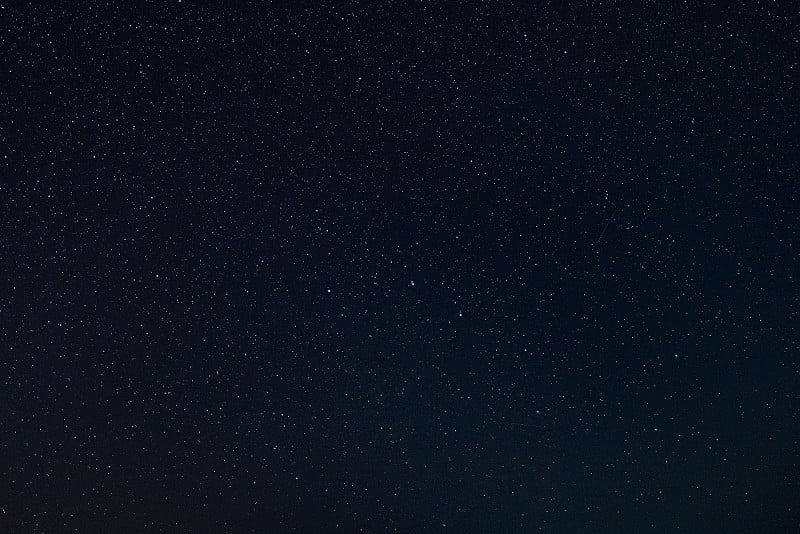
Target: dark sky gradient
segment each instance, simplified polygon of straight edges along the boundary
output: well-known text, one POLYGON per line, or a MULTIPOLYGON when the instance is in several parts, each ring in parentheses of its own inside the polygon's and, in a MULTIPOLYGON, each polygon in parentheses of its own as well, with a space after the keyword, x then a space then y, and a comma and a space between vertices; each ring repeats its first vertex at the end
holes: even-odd
POLYGON ((0 9, 0 533, 127 532, 779 533, 800 531, 800 249, 800 18, 796 2, 468 2, 302 2, 212 4, 172 0, 165 2, 46 2, 0 9))

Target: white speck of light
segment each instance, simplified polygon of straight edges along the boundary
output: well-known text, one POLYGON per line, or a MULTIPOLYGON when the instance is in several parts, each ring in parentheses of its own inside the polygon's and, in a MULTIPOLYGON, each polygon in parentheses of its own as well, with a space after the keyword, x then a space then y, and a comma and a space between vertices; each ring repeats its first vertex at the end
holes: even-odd
POLYGON ((410 283, 411 286, 415 286, 415 283, 412 279, 410 283))
POLYGON ((327 293, 331 293, 331 289, 327 289, 327 293))

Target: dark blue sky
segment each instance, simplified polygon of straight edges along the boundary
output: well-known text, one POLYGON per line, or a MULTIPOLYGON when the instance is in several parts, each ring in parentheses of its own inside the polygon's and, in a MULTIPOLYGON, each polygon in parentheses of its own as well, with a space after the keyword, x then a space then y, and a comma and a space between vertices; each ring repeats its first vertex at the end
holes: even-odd
POLYGON ((743 532, 793 532, 800 526, 800 404, 798 282, 800 20, 795 3, 573 2, 292 2, 213 5, 185 0, 134 4, 115 2, 48 3, 0 9, 2 71, 0 163, 0 532, 743 532))

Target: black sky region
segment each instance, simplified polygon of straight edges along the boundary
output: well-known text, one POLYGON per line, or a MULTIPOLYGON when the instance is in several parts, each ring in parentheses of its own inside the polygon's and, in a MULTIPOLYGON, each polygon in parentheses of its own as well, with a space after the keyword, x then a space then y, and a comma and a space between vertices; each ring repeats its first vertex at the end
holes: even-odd
POLYGON ((798 232, 800 228, 800 19, 797 2, 590 1, 528 2, 467 1, 105 2, 0 3, 0 533, 129 532, 775 533, 800 531, 800 420, 798 232))

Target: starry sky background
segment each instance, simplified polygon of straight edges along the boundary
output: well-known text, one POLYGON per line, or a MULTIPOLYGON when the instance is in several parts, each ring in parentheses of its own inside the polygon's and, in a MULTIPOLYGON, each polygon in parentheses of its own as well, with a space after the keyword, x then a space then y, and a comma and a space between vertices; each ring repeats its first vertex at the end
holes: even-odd
POLYGON ((800 208, 800 22, 795 2, 722 3, 712 2, 234 2, 224 6, 186 0, 163 2, 44 2, 34 6, 0 5, 0 373, 0 532, 793 532, 800 528, 800 418, 798 240, 800 208))

